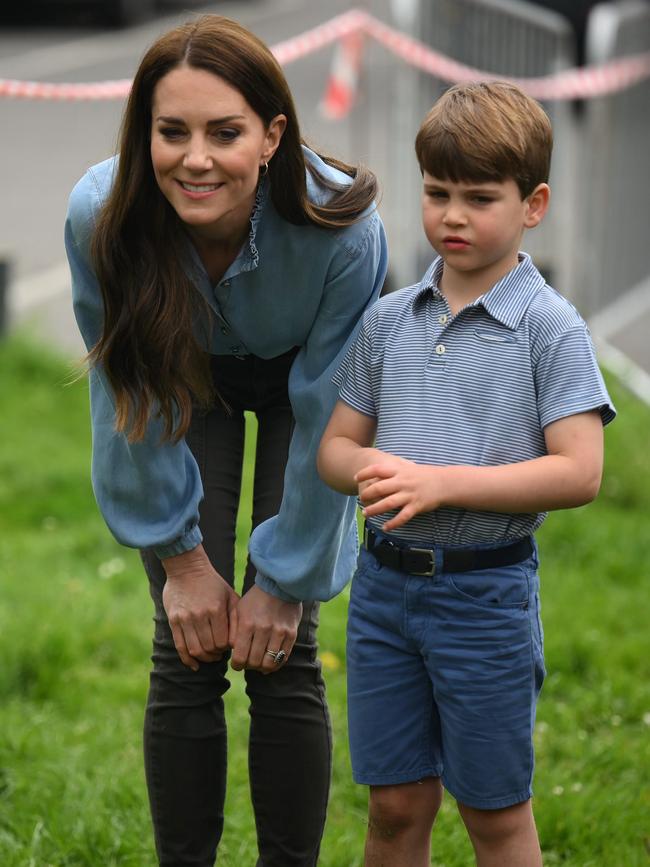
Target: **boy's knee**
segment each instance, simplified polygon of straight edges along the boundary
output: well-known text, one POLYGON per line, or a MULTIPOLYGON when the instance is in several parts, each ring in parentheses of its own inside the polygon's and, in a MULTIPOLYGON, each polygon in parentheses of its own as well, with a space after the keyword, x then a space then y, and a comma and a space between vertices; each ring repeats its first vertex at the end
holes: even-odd
POLYGON ((521 833, 533 821, 532 816, 531 801, 526 801, 509 807, 493 810, 481 810, 458 803, 458 808, 469 834, 472 838, 485 844, 498 843, 508 838, 521 833))
POLYGON ((391 786, 375 786, 370 788, 369 809, 369 833, 388 841, 414 829, 432 826, 442 801, 442 788, 438 779, 429 778, 416 783, 409 783, 391 786))

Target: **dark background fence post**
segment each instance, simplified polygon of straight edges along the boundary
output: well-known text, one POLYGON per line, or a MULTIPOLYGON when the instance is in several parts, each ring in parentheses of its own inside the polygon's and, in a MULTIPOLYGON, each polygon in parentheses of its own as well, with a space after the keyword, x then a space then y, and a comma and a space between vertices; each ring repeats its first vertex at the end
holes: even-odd
POLYGON ((8 259, 0 256, 0 338, 6 336, 8 325, 8 293, 10 274, 10 264, 8 259))

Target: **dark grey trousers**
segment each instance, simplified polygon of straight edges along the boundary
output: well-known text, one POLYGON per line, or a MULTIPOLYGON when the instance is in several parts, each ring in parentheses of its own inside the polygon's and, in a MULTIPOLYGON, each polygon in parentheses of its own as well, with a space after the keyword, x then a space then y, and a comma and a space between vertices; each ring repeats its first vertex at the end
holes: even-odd
MULTIPOLYGON (((192 672, 179 661, 161 599, 165 578, 161 562, 149 551, 141 552, 155 606, 155 628, 149 693, 144 726, 145 769, 160 867, 212 867, 224 824, 227 748, 223 696, 229 686, 226 661, 200 665, 199 672, 192 672)), ((251 794, 256 822, 259 853, 258 867, 315 867, 326 814, 331 768, 331 732, 320 666, 316 658, 317 603, 306 603, 292 656, 279 672, 264 676, 254 671, 245 672, 246 690, 250 703, 249 763, 251 794)), ((199 514, 205 549, 217 572, 233 584, 235 527, 240 492, 244 441, 244 409, 255 412, 259 422, 254 485, 253 526, 277 513, 282 495, 284 469, 294 421, 287 395, 287 376, 295 351, 275 359, 212 357, 215 385, 231 409, 228 413, 219 402, 208 413, 195 413, 187 440, 200 466, 205 495, 199 514)), ((254 581, 254 570, 249 561, 244 582, 244 593, 254 581)))

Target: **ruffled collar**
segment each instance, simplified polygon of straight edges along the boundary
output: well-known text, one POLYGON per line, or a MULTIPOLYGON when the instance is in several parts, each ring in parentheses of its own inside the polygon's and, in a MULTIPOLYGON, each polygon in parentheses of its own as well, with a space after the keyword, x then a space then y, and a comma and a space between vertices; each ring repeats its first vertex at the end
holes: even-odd
MULTIPOLYGON (((249 220, 250 226, 248 235, 235 259, 221 279, 220 283, 234 276, 238 273, 254 270, 259 264, 259 253, 256 243, 256 237, 260 221, 262 217, 265 205, 269 197, 270 183, 266 177, 259 182, 249 220)), ((188 242, 188 251, 190 260, 198 271, 206 273, 199 253, 188 232, 187 238, 188 242)))
POLYGON ((264 207, 269 195, 270 185, 268 178, 265 177, 260 180, 256 194, 254 205, 250 217, 250 229, 248 237, 248 251, 250 255, 250 260, 246 263, 242 263, 242 270, 251 270, 258 266, 259 258, 259 253, 255 242, 258 227, 264 207))

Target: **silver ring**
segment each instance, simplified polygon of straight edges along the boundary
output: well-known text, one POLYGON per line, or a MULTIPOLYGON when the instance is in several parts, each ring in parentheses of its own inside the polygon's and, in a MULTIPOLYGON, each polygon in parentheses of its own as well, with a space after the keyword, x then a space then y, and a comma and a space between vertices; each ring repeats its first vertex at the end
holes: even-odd
POLYGON ((282 651, 280 651, 276 652, 271 650, 266 650, 266 654, 270 655, 273 659, 277 661, 278 654, 282 651))
POLYGON ((266 654, 270 655, 273 658, 276 665, 279 665, 286 659, 287 653, 282 649, 276 652, 271 650, 266 650, 266 654))

